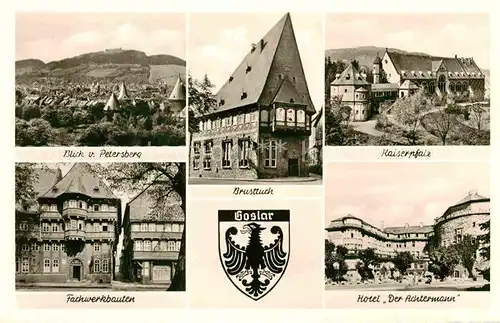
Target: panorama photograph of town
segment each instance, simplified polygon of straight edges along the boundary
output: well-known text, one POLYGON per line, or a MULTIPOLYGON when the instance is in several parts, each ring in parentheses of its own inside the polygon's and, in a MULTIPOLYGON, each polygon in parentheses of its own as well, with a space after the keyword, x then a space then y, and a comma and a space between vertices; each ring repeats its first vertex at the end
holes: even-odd
POLYGON ((166 162, 154 163, 15 163, 15 287, 20 291, 108 290, 119 291, 185 291, 185 221, 186 203, 185 198, 186 182, 185 163, 166 162))
POLYGON ((482 14, 326 14, 325 35, 325 144, 331 146, 443 145, 490 145, 490 48, 489 15, 482 14))
POLYGON ((322 15, 315 13, 240 13, 236 14, 212 13, 194 13, 190 15, 189 58, 189 131, 190 135, 189 168, 189 184, 246 184, 264 183, 306 185, 322 185, 323 101, 322 64, 323 60, 322 15))
POLYGON ((16 146, 176 146, 185 145, 186 97, 185 75, 186 71, 186 26, 184 13, 143 14, 115 13, 16 13, 15 107, 16 146))
POLYGON ((371 291, 490 291, 490 195, 489 164, 484 162, 402 163, 376 163, 332 163, 328 165, 325 190, 326 205, 325 230, 325 290, 330 291, 350 290, 371 291), (339 183, 351 183, 340 188, 339 183), (397 172, 398 176, 391 176, 397 172))

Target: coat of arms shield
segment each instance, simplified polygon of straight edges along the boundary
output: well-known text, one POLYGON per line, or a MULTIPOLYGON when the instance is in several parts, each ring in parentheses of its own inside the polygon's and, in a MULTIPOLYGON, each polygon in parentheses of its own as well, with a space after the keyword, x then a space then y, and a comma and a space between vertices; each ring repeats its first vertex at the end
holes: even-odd
POLYGON ((290 249, 290 210, 219 210, 219 253, 222 266, 227 276, 238 290, 252 299, 257 301, 269 293, 280 280, 284 273, 288 264, 290 249))

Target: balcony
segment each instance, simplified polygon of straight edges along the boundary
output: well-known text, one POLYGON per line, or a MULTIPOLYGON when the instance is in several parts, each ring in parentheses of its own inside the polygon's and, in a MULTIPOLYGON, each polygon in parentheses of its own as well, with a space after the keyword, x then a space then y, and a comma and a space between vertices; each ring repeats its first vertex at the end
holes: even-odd
POLYGON ((57 220, 61 219, 61 215, 58 211, 48 210, 43 210, 40 217, 42 218, 40 219, 57 219, 57 220))
POLYGON ((182 232, 157 232, 153 231, 149 232, 141 231, 132 231, 130 235, 131 240, 132 239, 159 239, 176 240, 180 240, 182 237, 182 232))
POLYGON ((63 209, 62 213, 63 217, 82 218, 86 218, 88 213, 86 209, 75 208, 71 208, 70 207, 63 209))
POLYGON ((64 236, 66 240, 80 240, 85 241, 86 237, 86 232, 82 230, 67 230, 64 232, 64 236))
POLYGON ((133 251, 133 260, 169 260, 176 261, 178 260, 179 252, 173 251, 133 251))

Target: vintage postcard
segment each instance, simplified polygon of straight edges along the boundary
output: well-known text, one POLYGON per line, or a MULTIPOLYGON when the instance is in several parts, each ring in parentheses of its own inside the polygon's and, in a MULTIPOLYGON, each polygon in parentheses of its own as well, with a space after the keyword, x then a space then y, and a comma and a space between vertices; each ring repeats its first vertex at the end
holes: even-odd
MULTIPOLYGON (((166 293, 170 291, 185 291, 185 213, 186 209, 185 186, 185 163, 163 163, 36 163, 17 163, 15 169, 16 188, 15 237, 15 274, 16 290, 22 292, 65 292, 51 299, 60 305, 68 302, 85 303, 90 296, 80 296, 82 292, 98 293, 104 303, 113 303, 112 298, 122 303, 121 293, 148 291, 166 293)), ((18 293, 20 298, 37 296, 18 293)))
POLYGON ((280 14, 220 13, 196 13, 190 15, 189 51, 190 55, 189 106, 190 158, 189 169, 190 184, 221 184, 242 183, 255 184, 264 182, 292 184, 320 184, 322 165, 322 92, 323 86, 320 80, 322 73, 322 56, 317 54, 322 47, 322 14, 284 13, 280 14))
POLYGON ((448 13, 398 14, 394 13, 380 14, 330 14, 326 14, 325 50, 325 104, 326 108, 325 143, 330 146, 380 146, 395 145, 420 146, 441 145, 490 145, 490 41, 489 18, 488 14, 456 14, 448 13))
POLYGON ((381 306, 394 302, 410 306, 414 303, 429 303, 464 304, 466 298, 473 304, 477 304, 476 299, 488 298, 488 293, 475 293, 475 291, 490 291, 490 181, 489 162, 444 162, 436 163, 329 163, 326 187, 325 250, 325 283, 327 307, 336 306, 334 301, 345 297, 344 306, 373 301, 381 306), (393 292, 399 292, 400 301, 396 301, 393 292), (341 296, 347 291, 353 292, 349 296, 341 296), (353 184, 339 186, 348 180, 353 184))
POLYGON ((186 78, 186 15, 182 13, 52 13, 48 12, 28 13, 16 13, 15 112, 16 146, 185 146, 186 94, 185 82, 186 78))

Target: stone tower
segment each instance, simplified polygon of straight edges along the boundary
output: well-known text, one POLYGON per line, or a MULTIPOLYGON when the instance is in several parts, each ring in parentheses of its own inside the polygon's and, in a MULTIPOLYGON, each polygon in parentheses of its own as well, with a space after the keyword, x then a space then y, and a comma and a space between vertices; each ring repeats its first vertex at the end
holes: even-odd
POLYGON ((375 59, 373 63, 373 83, 376 84, 380 83, 380 77, 382 61, 380 57, 379 56, 378 51, 375 59))

